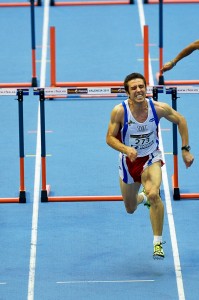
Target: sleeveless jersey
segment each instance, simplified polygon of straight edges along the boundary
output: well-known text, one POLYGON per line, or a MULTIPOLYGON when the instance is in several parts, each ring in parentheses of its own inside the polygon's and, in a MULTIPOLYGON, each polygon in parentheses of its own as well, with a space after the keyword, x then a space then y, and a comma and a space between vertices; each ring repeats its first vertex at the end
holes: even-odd
POLYGON ((158 126, 159 120, 153 103, 151 99, 146 99, 148 103, 148 116, 145 121, 141 123, 136 120, 133 116, 130 110, 128 103, 128 99, 122 102, 124 110, 124 124, 121 130, 121 139, 124 144, 132 147, 136 149, 138 157, 142 157, 146 156, 150 154, 159 148, 158 126))

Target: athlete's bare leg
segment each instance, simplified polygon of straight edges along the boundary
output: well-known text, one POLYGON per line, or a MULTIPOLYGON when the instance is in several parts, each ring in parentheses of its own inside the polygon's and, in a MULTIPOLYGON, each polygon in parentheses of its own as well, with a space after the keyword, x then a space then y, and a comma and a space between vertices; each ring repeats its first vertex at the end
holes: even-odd
POLYGON ((162 236, 163 227, 164 213, 164 206, 159 194, 159 191, 161 183, 162 177, 161 166, 161 162, 157 162, 153 164, 150 167, 146 168, 142 174, 142 183, 144 187, 146 194, 147 197, 151 205, 150 210, 150 218, 154 236, 162 236))
POLYGON ((138 194, 139 190, 141 184, 139 183, 127 184, 122 181, 120 177, 119 179, 120 181, 120 186, 123 199, 125 206, 127 212, 132 214, 137 209, 137 205, 143 201, 143 196, 138 194))

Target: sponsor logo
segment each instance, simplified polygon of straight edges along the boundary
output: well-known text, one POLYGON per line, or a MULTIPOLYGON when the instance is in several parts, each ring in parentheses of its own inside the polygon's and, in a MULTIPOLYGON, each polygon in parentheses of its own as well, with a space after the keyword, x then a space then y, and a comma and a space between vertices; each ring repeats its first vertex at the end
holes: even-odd
POLYGON ((124 88, 111 88, 111 93, 126 93, 124 88))
POLYGON ((111 93, 111 89, 109 88, 103 87, 101 88, 88 88, 88 94, 110 94, 111 93))
POLYGON ((45 95, 66 95, 67 93, 67 88, 45 88, 45 95))
POLYGON ((0 91, 0 95, 4 96, 5 95, 17 95, 17 89, 13 89, 9 88, 11 89, 1 88, 0 91))
POLYGON ((72 88, 74 89, 70 88, 72 89, 69 88, 67 91, 68 94, 87 94, 88 93, 88 89, 86 88, 72 88))
POLYGON ((139 125, 138 124, 137 129, 139 132, 142 131, 146 131, 147 129, 147 125, 139 125))

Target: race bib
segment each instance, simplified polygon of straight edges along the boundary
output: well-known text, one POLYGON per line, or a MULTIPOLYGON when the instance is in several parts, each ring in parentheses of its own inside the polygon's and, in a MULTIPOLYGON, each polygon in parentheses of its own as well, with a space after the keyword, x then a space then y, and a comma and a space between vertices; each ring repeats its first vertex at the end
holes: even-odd
POLYGON ((130 135, 129 140, 129 144, 130 146, 135 148, 136 149, 145 149, 149 147, 154 144, 155 140, 155 137, 154 132, 151 132, 147 134, 134 135, 130 135))

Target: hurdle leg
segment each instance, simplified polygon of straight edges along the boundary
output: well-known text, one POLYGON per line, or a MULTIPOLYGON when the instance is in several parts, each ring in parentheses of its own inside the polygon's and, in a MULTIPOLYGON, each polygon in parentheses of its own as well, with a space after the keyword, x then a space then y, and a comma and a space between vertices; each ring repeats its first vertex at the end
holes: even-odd
POLYGON ((24 168, 24 133, 23 114, 23 90, 18 90, 18 107, 19 125, 19 145, 20 163, 20 183, 19 202, 22 203, 26 203, 25 181, 25 178, 24 173, 25 175, 24 168))
POLYGON ((48 202, 48 194, 46 186, 46 150, 45 131, 45 100, 44 89, 41 89, 40 92, 40 115, 41 133, 41 163, 42 181, 41 200, 41 202, 48 202))
POLYGON ((50 86, 53 87, 57 86, 56 85, 56 44, 55 27, 50 27, 50 76, 51 82, 50 86))
POLYGON ((145 75, 147 85, 149 85, 149 41, 148 26, 146 25, 144 25, 144 77, 145 75))
MULTIPOLYGON (((177 125, 175 124, 173 124, 173 154, 174 170, 173 179, 172 177, 173 183, 173 199, 176 200, 180 200, 180 192, 178 184, 178 150, 177 133, 177 125)), ((172 90, 172 108, 177 111, 177 90, 178 89, 174 88, 172 90)))
POLYGON ((31 13, 31 32, 32 48, 32 87, 36 87, 37 85, 36 68, 36 51, 35 34, 35 17, 34 4, 34 0, 30 0, 31 2, 31 7, 30 5, 31 13))

